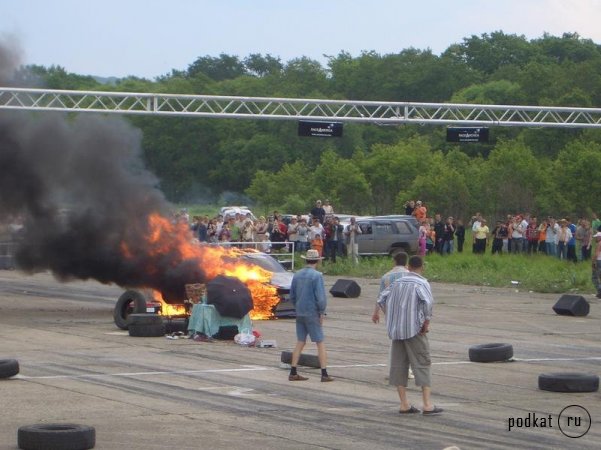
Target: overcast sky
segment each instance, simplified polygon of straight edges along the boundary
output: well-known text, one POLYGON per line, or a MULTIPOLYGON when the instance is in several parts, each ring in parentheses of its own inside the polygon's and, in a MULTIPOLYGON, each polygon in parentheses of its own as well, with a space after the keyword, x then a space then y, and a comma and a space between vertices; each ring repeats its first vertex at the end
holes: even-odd
POLYGON ((284 63, 295 57, 305 56, 325 62, 323 55, 335 55, 344 50, 356 57, 363 50, 374 50, 380 54, 395 53, 407 48, 430 49, 437 54, 466 37, 501 30, 509 34, 523 35, 530 39, 541 37, 545 31, 558 37, 565 32, 576 32, 582 37, 601 43, 601 0, 289 0, 52 0, 0 0, 0 34, 16 40, 22 51, 22 63, 49 66, 55 64, 77 74, 120 77, 131 75, 153 79, 174 69, 184 70, 199 56, 217 56, 222 53, 244 57, 252 53, 269 54, 280 57, 284 63))

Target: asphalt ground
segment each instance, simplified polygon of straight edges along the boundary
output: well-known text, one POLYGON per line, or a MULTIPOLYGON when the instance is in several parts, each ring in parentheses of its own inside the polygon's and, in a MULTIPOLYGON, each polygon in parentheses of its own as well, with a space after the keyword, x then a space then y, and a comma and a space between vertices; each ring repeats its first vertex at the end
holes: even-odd
MULTIPOLYGON (((337 380, 321 384, 318 369, 300 368, 309 381, 289 382, 280 362, 281 351, 293 349, 295 338, 294 319, 258 321, 254 324, 266 339, 276 339, 278 348, 247 348, 230 342, 197 342, 189 339, 135 338, 113 325, 112 310, 122 289, 90 282, 59 283, 50 274, 25 275, 15 271, 0 271, 0 359, 16 358, 21 368, 18 376, 0 380, 0 449, 17 449, 17 431, 20 426, 43 423, 78 423, 96 427, 96 449, 197 449, 201 448, 254 449, 378 449, 401 448, 440 449, 454 445, 462 449, 601 449, 601 393, 558 393, 538 390, 538 375, 551 372, 601 373, 601 305, 590 296, 591 312, 587 317, 557 316, 552 308, 559 296, 499 289, 443 284, 432 284, 436 302, 430 335, 433 365, 433 401, 445 410, 439 417, 399 416, 396 390, 386 384, 388 341, 384 324, 375 325, 370 320, 379 280, 357 279, 363 291, 359 298, 330 298, 325 328, 330 373, 337 380), (471 363, 467 351, 473 345, 500 342, 514 345, 514 362, 471 363), (564 430, 569 435, 585 434, 579 438, 569 438, 560 431, 560 412, 571 405, 563 414, 564 430), (591 421, 575 422, 583 407, 590 413, 591 421), (567 412, 575 418, 570 426, 565 423, 567 412), (543 425, 541 418, 551 418, 543 425)), ((416 407, 421 405, 420 390, 410 383, 409 395, 416 407)), ((328 290, 337 278, 326 277, 328 290)), ((315 353, 315 345, 308 344, 306 353, 315 353)))

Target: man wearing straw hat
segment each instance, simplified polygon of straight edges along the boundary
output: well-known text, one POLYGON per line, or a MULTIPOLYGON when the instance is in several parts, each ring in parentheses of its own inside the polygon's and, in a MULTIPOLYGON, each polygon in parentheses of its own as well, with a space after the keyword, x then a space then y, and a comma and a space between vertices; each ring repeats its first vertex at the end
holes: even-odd
POLYGON ((316 270, 316 265, 322 258, 317 250, 311 249, 300 257, 306 260, 306 267, 295 273, 291 283, 290 298, 296 309, 296 323, 297 343, 292 354, 291 367, 289 381, 304 381, 309 378, 297 374, 298 361, 306 343, 307 335, 317 344, 318 358, 321 369, 321 381, 326 383, 334 380, 327 374, 327 358, 322 327, 326 312, 327 300, 324 282, 322 273, 316 270))

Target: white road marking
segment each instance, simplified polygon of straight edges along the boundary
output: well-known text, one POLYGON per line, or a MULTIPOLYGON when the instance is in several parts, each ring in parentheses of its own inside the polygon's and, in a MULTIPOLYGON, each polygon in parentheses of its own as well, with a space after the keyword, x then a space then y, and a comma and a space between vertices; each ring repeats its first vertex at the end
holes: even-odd
MULTIPOLYGON (((240 368, 218 369, 172 371, 127 372, 107 374, 90 374, 68 375, 32 376, 28 376, 19 374, 13 377, 16 379, 37 380, 50 379, 80 379, 110 377, 132 377, 145 376, 168 375, 190 375, 208 373, 224 373, 247 372, 274 371, 282 369, 278 367, 250 366, 243 366, 240 368)), ((566 361, 600 361, 601 357, 579 357, 575 358, 543 358, 521 359, 515 358, 511 361, 518 362, 525 362, 566 361)), ((351 365, 331 365, 327 368, 366 368, 387 367, 387 364, 355 364, 351 365)), ((453 361, 433 362, 432 365, 449 365, 480 364, 462 360, 464 361, 453 361)), ((208 387, 206 388, 198 388, 199 390, 220 389, 220 387, 208 387)))
POLYGON ((114 377, 126 377, 162 375, 183 375, 209 373, 232 372, 264 371, 275 370, 277 369, 270 367, 252 367, 250 368, 216 369, 197 370, 175 371, 162 371, 140 372, 131 372, 107 374, 91 374, 69 375, 37 376, 30 376, 18 375, 14 378, 31 379, 66 379, 89 378, 114 377))
POLYGON ((237 387, 237 388, 227 393, 228 395, 233 396, 239 397, 240 396, 245 396, 250 395, 248 394, 255 390, 251 388, 245 388, 237 387))
POLYGON ((249 394, 255 390, 251 388, 247 388, 236 386, 229 386, 223 385, 225 386, 218 386, 198 388, 196 389, 200 391, 217 390, 223 390, 228 389, 227 395, 234 396, 248 396, 249 394))
POLYGON ((548 358, 528 359, 524 359, 515 358, 513 359, 517 362, 529 362, 552 361, 592 361, 601 360, 601 357, 580 357, 578 358, 548 358))

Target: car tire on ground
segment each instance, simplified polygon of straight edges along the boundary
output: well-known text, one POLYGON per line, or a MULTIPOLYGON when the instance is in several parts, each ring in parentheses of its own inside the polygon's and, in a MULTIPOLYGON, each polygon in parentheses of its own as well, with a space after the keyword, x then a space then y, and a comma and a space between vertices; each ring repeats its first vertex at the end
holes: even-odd
POLYGON ((390 256, 393 258, 399 253, 404 252, 409 254, 410 253, 406 247, 400 246, 398 247, 393 247, 390 252, 390 256))
POLYGON ((8 359, 4 360, 0 360, 0 379, 5 378, 9 378, 18 374, 19 372, 19 364, 17 360, 13 359, 8 359))
POLYGON ((72 424, 38 424, 34 425, 23 426, 18 429, 18 448, 25 450, 86 450, 95 447, 95 429, 91 426, 72 424))
POLYGON ((166 334, 165 325, 162 323, 154 323, 152 324, 130 324, 128 328, 129 336, 136 337, 161 337, 166 334))
POLYGON ((146 313, 146 300, 143 294, 134 290, 128 290, 121 295, 117 301, 114 310, 114 321, 118 328, 125 330, 128 328, 128 315, 135 313, 146 313))
POLYGON ((513 349, 512 345, 503 343, 492 343, 488 344, 475 345, 469 348, 469 359, 473 362, 496 362, 507 361, 513 357, 513 349))
POLYGON ((162 316, 157 314, 147 313, 136 313, 128 315, 127 323, 128 327, 132 325, 145 325, 160 324, 164 323, 162 316))
POLYGON ((596 375, 580 373, 550 373, 546 374, 540 374, 538 380, 539 389, 554 392, 596 392, 599 388, 599 377, 596 375))
MULTIPOLYGON (((299 360, 298 365, 309 367, 320 368, 319 360, 317 355, 305 354, 301 354, 299 360)), ((291 364, 292 358, 292 351, 282 351, 281 356, 281 362, 287 364, 291 364)))

